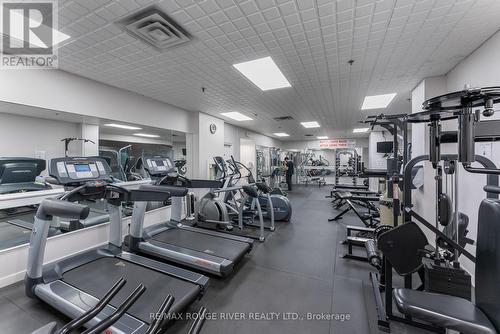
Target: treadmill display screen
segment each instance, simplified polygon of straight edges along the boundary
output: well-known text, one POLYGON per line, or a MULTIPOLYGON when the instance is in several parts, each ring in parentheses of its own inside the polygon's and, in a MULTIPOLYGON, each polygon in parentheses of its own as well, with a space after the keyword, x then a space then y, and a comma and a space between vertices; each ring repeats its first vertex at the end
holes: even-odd
POLYGON ((163 161, 159 160, 157 160, 156 163, 157 166, 164 166, 164 165, 163 161))
POLYGON ((74 167, 76 172, 87 172, 91 171, 90 166, 91 165, 85 164, 75 164, 74 167))

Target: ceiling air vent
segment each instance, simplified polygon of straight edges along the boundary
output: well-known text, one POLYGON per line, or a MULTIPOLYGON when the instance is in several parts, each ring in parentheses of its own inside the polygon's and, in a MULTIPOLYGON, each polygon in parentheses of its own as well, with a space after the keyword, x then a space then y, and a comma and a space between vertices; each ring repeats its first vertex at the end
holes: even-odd
POLYGON ((312 137, 315 135, 311 134, 305 134, 305 137, 312 137))
POLYGON ((291 116, 282 116, 280 117, 275 117, 274 120, 279 121, 293 120, 294 118, 291 116))
POLYGON ((155 7, 151 7, 126 18, 116 23, 119 25, 126 31, 133 36, 154 47, 160 51, 163 51, 172 47, 180 45, 190 41, 192 37, 185 30, 159 9, 155 7))

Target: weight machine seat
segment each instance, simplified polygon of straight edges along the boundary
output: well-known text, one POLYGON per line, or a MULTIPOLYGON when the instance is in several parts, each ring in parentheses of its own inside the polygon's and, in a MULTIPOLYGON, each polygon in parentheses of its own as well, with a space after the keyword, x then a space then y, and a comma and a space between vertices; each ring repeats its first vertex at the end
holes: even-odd
POLYGON ((352 196, 348 198, 350 199, 363 202, 378 202, 380 201, 380 197, 378 196, 360 196, 350 195, 352 196))
POLYGON ((255 184, 258 190, 260 190, 262 193, 267 194, 271 192, 272 190, 271 188, 264 183, 260 182, 255 183, 255 184))
POLYGON ((243 185, 242 188, 243 191, 249 196, 253 198, 258 198, 258 193, 255 187, 248 185, 243 185))
POLYGON ((345 192, 346 191, 342 192, 339 192, 337 193, 339 198, 342 199, 350 199, 352 196, 353 195, 349 192, 345 192))
POLYGON ((465 299, 453 296, 419 291, 408 289, 394 289, 393 294, 396 306, 401 313, 416 318, 421 319, 443 328, 455 330, 463 334, 496 334, 497 332, 493 325, 483 312, 472 303, 465 299))

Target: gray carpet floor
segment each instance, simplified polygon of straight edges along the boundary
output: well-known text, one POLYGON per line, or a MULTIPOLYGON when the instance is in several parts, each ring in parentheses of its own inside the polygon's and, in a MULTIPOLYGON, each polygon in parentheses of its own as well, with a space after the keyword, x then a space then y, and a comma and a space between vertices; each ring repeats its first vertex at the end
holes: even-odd
MULTIPOLYGON (((345 224, 360 224, 354 215, 348 215, 339 222, 327 222, 336 212, 325 197, 329 192, 330 186, 319 188, 310 186, 297 188, 288 194, 293 206, 293 220, 289 223, 279 223, 276 231, 270 234, 264 243, 257 242, 251 253, 238 265, 234 274, 224 279, 212 278, 207 292, 202 299, 191 306, 188 312, 195 312, 203 304, 219 318, 205 323, 202 333, 253 333, 317 333, 354 334, 381 333, 377 328, 374 298, 367 274, 373 269, 366 263, 340 258, 345 251, 340 243, 345 237, 345 224), (344 320, 308 320, 308 314, 334 314, 344 315, 344 320), (278 320, 256 319, 272 312, 280 315, 278 320), (240 313, 244 320, 220 319, 224 314, 227 318, 233 313, 240 313), (249 319, 251 313, 254 319, 249 319)), ((15 334, 28 333, 52 320, 62 324, 69 320, 41 302, 25 297, 22 282, 0 290, 0 332, 4 334, 15 334)), ((428 333, 422 330, 393 322, 391 326, 393 333, 428 333)), ((188 320, 176 321, 167 333, 186 333, 189 326, 188 320)))

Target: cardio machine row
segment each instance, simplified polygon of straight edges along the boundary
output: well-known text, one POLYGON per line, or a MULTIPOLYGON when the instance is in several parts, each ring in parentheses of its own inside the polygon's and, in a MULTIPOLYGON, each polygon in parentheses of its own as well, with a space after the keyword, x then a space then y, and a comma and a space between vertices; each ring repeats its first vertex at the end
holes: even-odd
MULTIPOLYGON (((27 275, 25 282, 27 295, 42 300, 73 319, 87 318, 86 327, 100 328, 105 324, 115 333, 161 333, 170 320, 165 316, 161 322, 150 318, 160 304, 158 312, 180 313, 194 301, 202 296, 208 285, 208 277, 183 268, 188 267, 203 272, 225 277, 233 270, 235 263, 242 259, 252 248, 253 239, 183 224, 187 218, 182 218, 183 200, 188 192, 188 187, 209 188, 215 191, 220 188, 213 183, 222 181, 190 180, 172 174, 168 159, 144 158, 144 163, 153 180, 153 184, 128 187, 112 181, 110 168, 105 159, 92 157, 72 158, 51 159, 49 168, 50 182, 64 186, 65 192, 60 198, 43 200, 36 213, 30 243, 27 275), (89 207, 78 202, 105 200, 110 224, 110 240, 107 246, 93 249, 48 265, 43 265, 45 247, 51 223, 54 217, 70 220, 85 220, 89 214, 89 207), (172 203, 171 220, 145 229, 144 224, 147 202, 164 202, 170 199, 172 203), (125 238, 128 251, 122 251, 122 209, 124 203, 134 203, 129 236, 125 238), (108 288, 122 279, 125 283, 110 298, 108 288), (182 268, 156 260, 165 260, 169 263, 182 264, 182 268), (97 304, 103 308, 96 313, 97 304), (90 321, 88 313, 94 314, 90 321)), ((259 195, 256 184, 239 187, 254 195, 240 199, 249 208, 258 207, 260 222, 263 221, 259 195)), ((201 220, 199 212, 190 222, 201 220)), ((199 322, 191 326, 198 331, 201 326, 199 322)), ((55 331, 52 323, 48 328, 55 331)))

